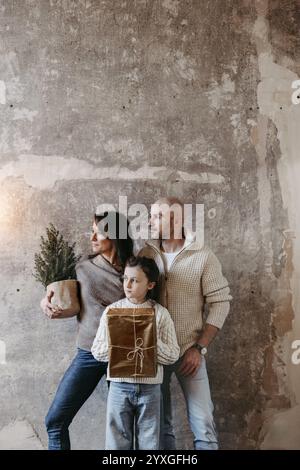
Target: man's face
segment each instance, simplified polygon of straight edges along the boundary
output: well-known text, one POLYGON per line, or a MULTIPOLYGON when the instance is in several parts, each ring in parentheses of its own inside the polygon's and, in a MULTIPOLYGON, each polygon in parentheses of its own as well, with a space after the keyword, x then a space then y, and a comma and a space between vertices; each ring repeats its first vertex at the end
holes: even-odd
POLYGON ((161 239, 164 238, 168 238, 168 236, 171 232, 172 219, 173 215, 172 212, 170 215, 170 207, 156 203, 151 206, 150 226, 151 232, 151 238, 161 239))
POLYGON ((175 229, 176 228, 176 235, 180 238, 182 231, 181 207, 176 208, 175 214, 171 207, 166 204, 162 204, 156 203, 151 206, 151 213, 149 222, 151 231, 151 238, 156 239, 166 239, 170 238, 170 235, 174 235, 175 229), (175 221, 177 225, 177 228, 175 226, 175 221))

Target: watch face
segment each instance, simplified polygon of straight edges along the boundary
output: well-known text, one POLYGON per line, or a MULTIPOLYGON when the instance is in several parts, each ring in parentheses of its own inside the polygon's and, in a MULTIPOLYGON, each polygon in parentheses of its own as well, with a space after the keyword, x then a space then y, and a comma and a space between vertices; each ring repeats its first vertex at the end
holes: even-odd
POLYGON ((201 350, 201 354, 204 355, 207 353, 207 348, 205 347, 204 346, 201 350))

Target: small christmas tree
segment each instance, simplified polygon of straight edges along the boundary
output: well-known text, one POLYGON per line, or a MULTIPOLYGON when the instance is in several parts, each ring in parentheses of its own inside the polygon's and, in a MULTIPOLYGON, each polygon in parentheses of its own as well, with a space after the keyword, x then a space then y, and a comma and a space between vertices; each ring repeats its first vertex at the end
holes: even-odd
POLYGON ((46 227, 47 238, 41 237, 41 242, 40 244, 41 250, 39 254, 35 253, 35 272, 33 275, 37 281, 41 282, 45 288, 50 284, 54 282, 71 279, 76 280, 76 274, 75 267, 81 256, 75 256, 75 243, 69 245, 63 238, 59 231, 55 228, 52 222, 47 229, 46 227))

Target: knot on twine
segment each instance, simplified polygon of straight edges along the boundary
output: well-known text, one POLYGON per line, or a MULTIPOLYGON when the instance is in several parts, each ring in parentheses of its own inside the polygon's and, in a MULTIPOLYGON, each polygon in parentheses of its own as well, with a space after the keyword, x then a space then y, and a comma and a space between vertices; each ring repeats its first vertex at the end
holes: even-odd
POLYGON ((141 338, 136 338, 135 345, 134 349, 127 354, 127 358, 129 361, 133 361, 135 358, 136 366, 139 359, 140 361, 140 372, 141 374, 143 369, 143 365, 144 355, 142 346, 143 344, 143 339, 141 338))

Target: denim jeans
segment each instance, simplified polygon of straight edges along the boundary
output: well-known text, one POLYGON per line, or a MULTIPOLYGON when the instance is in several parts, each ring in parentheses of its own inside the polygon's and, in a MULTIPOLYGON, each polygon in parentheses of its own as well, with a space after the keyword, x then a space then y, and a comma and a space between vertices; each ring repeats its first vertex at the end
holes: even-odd
POLYGON ((135 449, 146 450, 154 450, 159 448, 160 418, 160 394, 161 396, 160 384, 143 384, 120 382, 111 382, 108 395, 107 408, 106 439, 106 450, 128 450, 133 449, 135 444, 135 449))
POLYGON ((107 363, 100 362, 95 360, 91 352, 78 348, 77 354, 61 380, 54 399, 49 410, 45 420, 49 441, 48 450, 66 450, 70 449, 70 441, 68 428, 76 414, 95 389, 102 376, 106 373, 107 363))
POLYGON ((209 382, 207 374, 205 358, 203 356, 200 367, 195 377, 187 376, 187 377, 180 375, 178 370, 182 360, 181 357, 175 364, 168 366, 164 366, 164 380, 162 386, 162 408, 161 431, 161 440, 160 449, 176 449, 175 442, 175 437, 172 422, 172 409, 170 389, 171 374, 175 373, 183 392, 186 403, 188 420, 192 432, 194 436, 194 449, 199 450, 218 450, 218 439, 213 416, 214 407, 211 399, 209 382))

